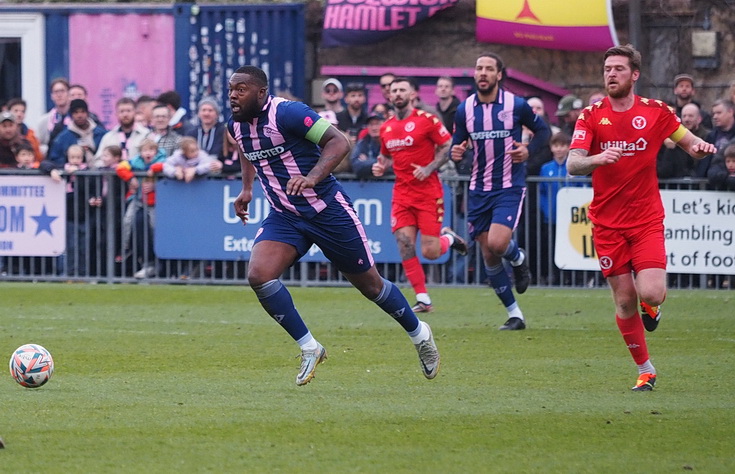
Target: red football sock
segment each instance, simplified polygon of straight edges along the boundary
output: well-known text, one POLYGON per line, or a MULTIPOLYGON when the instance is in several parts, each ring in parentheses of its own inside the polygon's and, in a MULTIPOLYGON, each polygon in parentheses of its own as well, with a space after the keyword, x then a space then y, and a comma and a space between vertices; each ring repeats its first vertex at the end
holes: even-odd
POLYGON ((406 276, 413 288, 415 293, 427 293, 426 288, 426 279, 424 270, 417 256, 402 262, 406 276))
POLYGON ((625 319, 623 319, 616 315, 616 322, 626 344, 636 364, 640 365, 649 360, 649 355, 645 338, 644 327, 640 315, 636 312, 635 316, 625 319))
POLYGON ((440 237, 440 241, 441 255, 444 255, 449 249, 451 244, 450 241, 450 237, 446 235, 443 235, 440 237))

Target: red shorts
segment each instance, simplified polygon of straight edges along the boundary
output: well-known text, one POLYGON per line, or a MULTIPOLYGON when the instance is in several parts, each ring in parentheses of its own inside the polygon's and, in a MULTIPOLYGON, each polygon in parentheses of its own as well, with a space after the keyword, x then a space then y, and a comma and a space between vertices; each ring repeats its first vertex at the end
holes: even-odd
POLYGON ((391 229, 393 233, 398 229, 403 227, 412 226, 418 228, 422 235, 439 237, 442 226, 444 217, 444 198, 439 198, 434 200, 422 200, 410 203, 411 204, 393 201, 391 209, 391 229))
POLYGON ((620 275, 633 271, 637 272, 649 268, 657 268, 666 269, 666 254, 663 222, 652 223, 629 229, 613 229, 596 226, 592 228, 595 248, 602 272, 605 277, 620 275))

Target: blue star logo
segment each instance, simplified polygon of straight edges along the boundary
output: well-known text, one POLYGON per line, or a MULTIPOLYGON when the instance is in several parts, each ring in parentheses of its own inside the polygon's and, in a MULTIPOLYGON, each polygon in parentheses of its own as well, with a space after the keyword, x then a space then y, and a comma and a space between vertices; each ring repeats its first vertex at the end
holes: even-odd
POLYGON ((36 216, 29 216, 36 221, 38 226, 35 234, 36 236, 42 232, 45 231, 49 233, 49 235, 53 235, 51 228, 51 223, 59 217, 57 216, 50 216, 47 212, 44 204, 41 214, 36 216))

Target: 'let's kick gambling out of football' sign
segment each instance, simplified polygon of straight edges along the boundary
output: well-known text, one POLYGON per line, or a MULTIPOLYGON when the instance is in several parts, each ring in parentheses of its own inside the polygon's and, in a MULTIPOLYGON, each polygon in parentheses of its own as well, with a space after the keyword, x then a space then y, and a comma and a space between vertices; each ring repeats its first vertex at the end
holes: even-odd
POLYGON ((603 51, 618 44, 612 13, 611 0, 477 0, 476 5, 477 20, 476 37, 478 41, 483 42, 575 51, 603 51))

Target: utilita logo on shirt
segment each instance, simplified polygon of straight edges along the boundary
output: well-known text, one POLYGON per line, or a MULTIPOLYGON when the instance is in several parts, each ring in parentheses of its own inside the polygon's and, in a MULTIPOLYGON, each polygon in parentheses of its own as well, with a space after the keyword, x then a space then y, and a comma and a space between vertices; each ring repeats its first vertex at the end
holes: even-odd
POLYGON ((648 142, 644 138, 640 138, 634 142, 628 142, 623 140, 619 141, 613 141, 601 142, 600 145, 601 150, 605 150, 612 147, 621 148, 624 152, 623 154, 626 156, 630 156, 634 155, 636 151, 643 151, 647 149, 648 142))
POLYGON ((414 139, 411 135, 407 137, 402 139, 394 139, 388 140, 386 144, 386 148, 391 151, 403 149, 412 146, 414 143, 414 139))
POLYGON ((272 157, 277 156, 285 152, 285 148, 281 146, 279 146, 272 148, 263 150, 259 150, 253 151, 249 153, 245 153, 245 157, 250 161, 257 161, 262 159, 266 159, 272 157))

